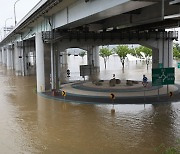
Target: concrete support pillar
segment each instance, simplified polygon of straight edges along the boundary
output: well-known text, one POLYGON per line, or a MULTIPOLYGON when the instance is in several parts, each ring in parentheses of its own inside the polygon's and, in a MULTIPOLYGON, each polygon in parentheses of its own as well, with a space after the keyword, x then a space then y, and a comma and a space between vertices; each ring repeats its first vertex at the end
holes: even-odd
POLYGON ((12 53, 13 59, 13 70, 15 70, 15 57, 14 46, 13 47, 12 53))
POLYGON ((3 54, 4 52, 3 59, 3 66, 7 66, 7 48, 5 46, 4 50, 3 54))
POLYGON ((24 63, 25 59, 24 48, 24 43, 22 40, 21 44, 20 53, 20 58, 21 68, 21 72, 22 76, 25 76, 25 61, 24 63))
POLYGON ((28 58, 27 53, 28 52, 24 51, 24 75, 26 76, 30 75, 28 73, 28 64, 27 60, 28 58))
POLYGON ((11 51, 11 69, 14 69, 14 48, 12 46, 11 51))
POLYGON ((162 64, 164 68, 171 67, 172 67, 173 63, 173 40, 169 39, 159 39, 158 41, 159 57, 159 63, 163 63, 162 64))
POLYGON ((157 49, 152 49, 152 68, 159 68, 159 50, 157 49))
POLYGON ((5 57, 4 52, 4 47, 2 47, 2 65, 4 65, 4 60, 5 62, 4 58, 5 60, 4 55, 5 57))
POLYGON ((58 65, 59 67, 58 63, 59 59, 59 54, 58 49, 56 49, 54 55, 55 53, 54 57, 55 55, 54 59, 55 73, 55 89, 59 89, 60 85, 59 74, 59 69, 58 65))
POLYGON ((54 62, 54 57, 55 59, 54 52, 54 48, 53 43, 50 44, 51 54, 51 71, 50 78, 51 82, 50 80, 51 84, 51 89, 55 89, 55 75, 54 62))
POLYGON ((88 65, 91 65, 92 66, 92 70, 91 71, 92 75, 89 76, 89 80, 98 80, 99 78, 100 67, 99 56, 99 47, 97 46, 93 47, 95 46, 92 47, 87 50, 87 59, 88 65))
POLYGON ((44 66, 45 80, 45 90, 47 90, 51 89, 50 77, 51 71, 51 48, 50 44, 44 44, 44 66))
POLYGON ((172 67, 173 65, 173 41, 169 39, 165 41, 165 50, 166 48, 164 55, 165 56, 164 61, 164 67, 172 67))
POLYGON ((174 40, 165 38, 163 39, 164 38, 160 38, 156 40, 150 40, 139 42, 139 43, 152 49, 152 58, 153 62, 152 64, 152 68, 157 68, 162 67, 166 68, 174 66, 173 65, 173 41, 174 40))
POLYGON ((44 44, 42 38, 42 33, 36 33, 35 43, 36 53, 36 70, 37 86, 37 92, 45 92, 45 90, 49 90, 51 88, 50 85, 50 81, 51 65, 51 48, 49 44, 44 44))
POLYGON ((24 69, 24 75, 27 76, 33 74, 35 74, 35 70, 34 63, 35 62, 34 59, 33 55, 35 55, 35 53, 33 53, 35 50, 35 44, 34 42, 36 41, 32 40, 25 40, 27 41, 23 41, 23 53, 24 57, 23 55, 24 69))
POLYGON ((173 65, 173 41, 172 40, 168 40, 169 44, 168 49, 168 53, 169 51, 168 56, 170 61, 167 63, 169 63, 169 67, 172 67, 173 65))
POLYGON ((22 70, 21 67, 22 69, 21 65, 22 67, 22 63, 21 48, 23 47, 21 47, 19 42, 15 42, 14 45, 14 61, 15 73, 17 76, 22 75, 22 70))
POLYGON ((59 73, 60 83, 66 83, 68 80, 67 73, 68 65, 67 58, 68 54, 67 56, 67 51, 63 51, 65 52, 60 52, 59 55, 59 62, 60 66, 59 64, 60 68, 59 73))
POLYGON ((95 67, 100 67, 99 56, 99 48, 100 47, 97 46, 89 48, 88 53, 87 51, 87 55, 88 65, 93 65, 95 67))
POLYGON ((7 69, 11 69, 12 65, 11 51, 11 49, 8 45, 6 52, 7 50, 7 69))
POLYGON ((0 64, 2 64, 2 50, 0 50, 0 64))
POLYGON ((36 71, 37 87, 37 92, 45 92, 45 79, 44 64, 44 44, 42 38, 42 33, 36 33, 36 39, 35 37, 36 45, 36 71))
POLYGON ((23 45, 24 53, 24 67, 25 65, 24 69, 25 73, 26 76, 30 74, 29 58, 29 56, 31 45, 31 40, 27 40, 25 41, 24 42, 24 47, 23 45))

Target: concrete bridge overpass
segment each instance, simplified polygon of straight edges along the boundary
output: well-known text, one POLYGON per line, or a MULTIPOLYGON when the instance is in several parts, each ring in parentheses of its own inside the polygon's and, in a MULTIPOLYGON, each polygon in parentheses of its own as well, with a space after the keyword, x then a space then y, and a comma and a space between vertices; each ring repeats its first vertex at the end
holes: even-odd
POLYGON ((115 44, 129 44, 127 43, 141 44, 153 49, 153 68, 158 67, 158 63, 162 63, 164 67, 168 67, 172 66, 172 41, 178 37, 176 32, 165 32, 165 28, 179 27, 180 11, 179 7, 180 1, 178 0, 113 0, 109 1, 105 0, 41 0, 13 29, 10 33, 9 33, 1 40, 0 45, 1 49, 0 54, 0 62, 9 69, 14 69, 17 75, 26 75, 30 74, 29 59, 30 55, 36 56, 37 91, 42 92, 50 88, 54 89, 58 88, 61 76, 66 75, 66 68, 67 64, 66 57, 66 49, 74 47, 82 48, 88 50, 88 65, 92 65, 99 67, 98 57, 99 59, 98 46, 100 45, 115 44), (60 71, 60 66, 62 64, 66 67, 60 71))

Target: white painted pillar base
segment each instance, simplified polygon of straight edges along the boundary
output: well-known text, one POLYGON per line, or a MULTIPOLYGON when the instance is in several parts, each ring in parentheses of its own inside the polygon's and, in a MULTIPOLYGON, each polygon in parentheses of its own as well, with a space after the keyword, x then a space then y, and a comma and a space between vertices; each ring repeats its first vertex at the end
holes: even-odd
POLYGON ((45 80, 44 65, 44 44, 42 38, 42 33, 36 33, 36 39, 35 37, 36 45, 36 71, 37 87, 37 92, 45 92, 45 80))

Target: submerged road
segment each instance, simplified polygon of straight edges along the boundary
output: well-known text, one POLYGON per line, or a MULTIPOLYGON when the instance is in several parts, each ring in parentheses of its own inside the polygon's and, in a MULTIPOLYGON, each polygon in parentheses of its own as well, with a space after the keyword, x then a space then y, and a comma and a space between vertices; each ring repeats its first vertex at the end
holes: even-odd
POLYGON ((59 92, 56 92, 55 97, 53 92, 47 92, 40 94, 43 96, 52 99, 60 100, 63 101, 65 97, 61 95, 62 91, 66 92, 65 100, 71 102, 75 102, 87 104, 87 103, 98 104, 113 104, 111 103, 118 104, 156 104, 162 102, 180 101, 180 85, 177 84, 173 85, 169 85, 167 94, 167 86, 153 87, 152 86, 150 82, 147 87, 143 87, 142 83, 140 81, 136 84, 129 86, 126 85, 126 81, 122 81, 121 84, 118 84, 114 87, 110 87, 108 81, 101 82, 102 85, 98 86, 89 81, 90 82, 86 81, 85 82, 81 81, 79 82, 66 84, 62 86, 59 92), (115 99, 113 101, 110 97, 111 92, 115 95, 115 99), (170 96, 169 92, 172 92, 172 96, 170 96), (158 89, 159 91, 159 96, 158 93, 158 89))

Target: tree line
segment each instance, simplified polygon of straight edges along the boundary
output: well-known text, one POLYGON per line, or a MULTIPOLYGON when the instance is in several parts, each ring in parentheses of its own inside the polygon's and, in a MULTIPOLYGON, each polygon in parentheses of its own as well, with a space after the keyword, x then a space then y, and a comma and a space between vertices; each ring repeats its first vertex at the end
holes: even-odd
MULTIPOLYGON (((122 64, 123 70, 125 65, 125 60, 128 54, 129 54, 137 58, 142 59, 144 58, 145 62, 146 62, 147 68, 148 69, 149 62, 151 57, 152 57, 152 49, 148 48, 144 46, 140 46, 133 48, 127 45, 119 45, 111 49, 110 49, 106 47, 102 47, 100 50, 99 55, 103 58, 104 62, 104 66, 106 70, 107 65, 107 61, 111 55, 116 54, 119 56, 121 64, 122 64)), ((180 59, 180 45, 178 43, 174 43, 173 46, 173 55, 174 59, 180 59)), ((84 50, 78 54, 83 58, 85 56, 86 52, 84 50)))
POLYGON ((110 49, 106 47, 102 47, 100 50, 100 55, 104 60, 105 70, 106 68, 106 63, 110 55, 115 54, 117 54, 119 56, 121 64, 122 64, 123 70, 125 65, 125 60, 128 54, 129 54, 137 58, 141 59, 145 58, 143 59, 147 62, 146 63, 148 69, 149 62, 152 55, 152 50, 148 48, 143 46, 139 46, 135 48, 131 48, 127 45, 119 45, 114 48, 110 50, 110 49))

